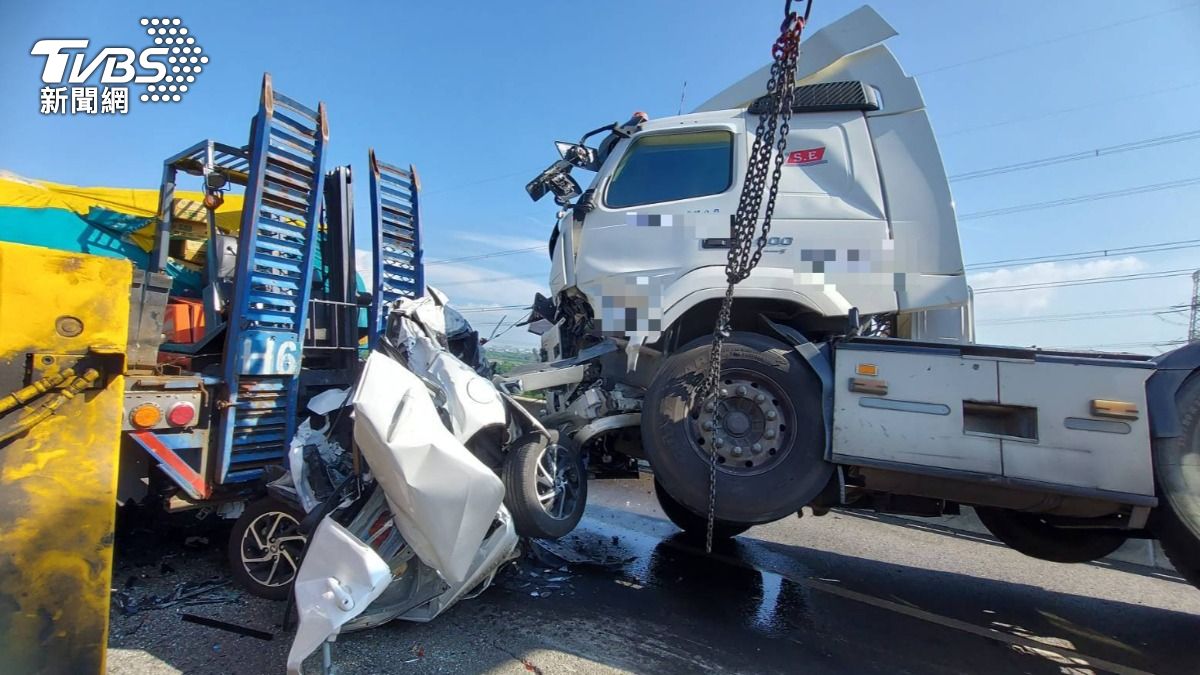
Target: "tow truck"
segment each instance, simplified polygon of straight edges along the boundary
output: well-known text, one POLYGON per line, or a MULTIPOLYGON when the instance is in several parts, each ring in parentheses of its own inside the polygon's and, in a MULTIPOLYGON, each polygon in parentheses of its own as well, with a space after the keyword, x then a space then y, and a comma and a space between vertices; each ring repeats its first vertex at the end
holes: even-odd
POLYGON ((282 473, 289 445, 309 399, 323 391, 350 386, 360 369, 360 317, 370 299, 359 291, 354 258, 351 167, 322 168, 328 129, 323 103, 313 109, 275 90, 267 74, 246 146, 203 140, 164 160, 155 241, 147 269, 136 272, 134 283, 118 500, 164 507, 168 511, 237 518, 228 543, 231 570, 237 583, 263 597, 287 597, 305 539, 296 533, 305 512, 286 500, 264 498, 264 484, 282 473), (177 197, 177 185, 188 176, 199 180, 203 202, 177 197), (227 200, 241 209, 222 208, 227 200))
POLYGON ((809 508, 818 516, 837 506, 935 517, 969 504, 996 537, 1026 555, 1075 563, 1103 557, 1129 538, 1157 538, 1180 573, 1200 586, 1200 343, 1158 357, 985 345, 973 341, 973 315, 951 193, 921 92, 884 43, 897 32, 867 6, 827 26, 799 45, 798 59, 782 70, 768 66, 714 96, 690 114, 651 120, 641 114, 556 145, 561 157, 526 186, 534 201, 550 193, 561 209, 550 239, 550 295, 534 299, 528 330, 540 335, 542 362, 510 374, 507 387, 545 393, 545 422, 586 451, 593 466, 635 467, 648 461, 662 508, 677 526, 710 542, 809 508), (762 152, 763 132, 790 115, 782 145, 762 152), (755 172, 778 172, 743 209, 755 172), (760 255, 741 279, 733 271, 739 250, 760 255), (571 175, 573 169, 595 172, 586 190, 571 175), (713 357, 719 358, 719 375, 708 383, 713 357), (787 99, 781 83, 795 75, 787 99))
MULTIPOLYGON (((416 173, 369 156, 376 296, 364 293, 355 266, 353 184, 350 166, 322 168, 328 129, 323 104, 313 109, 275 90, 267 74, 246 146, 205 139, 164 160, 156 216, 146 217, 153 240, 148 257, 128 260, 0 241, 0 274, 5 280, 0 316, 0 462, 5 469, 0 485, 14 533, 1 548, 17 565, 0 577, 0 595, 9 600, 0 645, 15 671, 103 671, 116 503, 238 519, 230 535, 229 560, 235 581, 257 595, 282 598, 289 594, 306 539, 297 531, 304 512, 298 504, 264 495, 268 480, 280 475, 296 428, 313 396, 355 383, 369 342, 376 342, 394 302, 423 295, 416 173), (201 192, 184 192, 182 184, 189 176, 200 183, 201 192), (74 610, 61 608, 64 588, 76 599, 74 610), (63 567, 62 559, 87 563, 63 567)), ((106 218, 139 221, 117 208, 106 218)), ((131 198, 116 206, 135 207, 131 198)))

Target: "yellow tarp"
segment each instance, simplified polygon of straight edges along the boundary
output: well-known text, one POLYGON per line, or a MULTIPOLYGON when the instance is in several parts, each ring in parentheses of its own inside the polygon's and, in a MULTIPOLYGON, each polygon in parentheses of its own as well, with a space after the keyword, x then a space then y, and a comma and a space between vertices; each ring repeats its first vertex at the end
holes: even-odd
MULTIPOLYGON (((55 209, 72 213, 90 225, 111 230, 125 237, 143 251, 151 251, 158 208, 159 193, 157 189, 143 189, 75 186, 25 178, 0 171, 0 208, 40 210, 55 209)), ((203 192, 176 190, 175 217, 180 219, 174 229, 177 235, 191 239, 203 238, 204 227, 203 192)), ((231 194, 225 196, 225 202, 216 210, 218 227, 231 234, 239 229, 243 197, 231 194)), ((9 226, 20 227, 20 221, 12 222, 13 215, 8 213, 9 226)))

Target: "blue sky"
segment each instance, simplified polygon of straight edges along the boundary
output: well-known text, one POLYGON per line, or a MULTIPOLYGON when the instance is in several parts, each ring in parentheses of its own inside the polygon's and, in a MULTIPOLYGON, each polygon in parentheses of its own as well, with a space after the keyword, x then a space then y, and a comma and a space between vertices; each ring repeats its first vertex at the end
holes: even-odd
MULTIPOLYGON (((271 72, 277 89, 303 101, 326 100, 332 133, 327 165, 351 163, 359 175, 360 214, 365 212, 367 147, 389 162, 416 165, 422 180, 427 260, 544 244, 553 221, 553 204, 529 202, 522 185, 555 157, 552 143, 643 109, 653 117, 675 114, 686 79, 685 111, 766 62, 781 2, 660 1, 571 3, 286 3, 293 11, 278 16, 260 3, 67 3, 41 0, 0 6, 0 167, 26 176, 76 184, 156 187, 163 158, 204 137, 244 142, 263 70, 271 72), (86 36, 96 45, 145 45, 139 17, 179 15, 212 59, 181 104, 134 104, 128 117, 42 117, 36 109, 42 59, 28 55, 34 40, 86 36)), ((871 3, 901 34, 888 43, 923 89, 949 175, 1200 129, 1200 4, 1194 0, 995 3, 932 1, 871 3)), ((1124 348, 1149 352, 1186 334, 1186 314, 1121 313, 1117 310, 1157 310, 1188 302, 1191 279, 1178 277, 977 296, 979 340, 1003 343, 1124 348), (1086 311, 1118 314, 1079 320, 1045 319, 1086 311)), ((972 263, 1200 238, 1200 184, 1105 200, 961 221, 965 260, 972 263)), ((959 215, 1200 177, 1200 139, 952 184, 959 215)), ((544 284, 545 253, 533 252, 428 268, 430 276, 463 305, 521 304, 544 284)), ((971 275, 976 288, 1197 268, 1200 247, 1035 266, 1013 265, 971 275)), ((817 0, 812 19, 816 29, 863 3, 817 0)), ((474 314, 485 334, 500 315, 474 314)), ((513 330, 502 342, 525 345, 533 341, 513 330)))

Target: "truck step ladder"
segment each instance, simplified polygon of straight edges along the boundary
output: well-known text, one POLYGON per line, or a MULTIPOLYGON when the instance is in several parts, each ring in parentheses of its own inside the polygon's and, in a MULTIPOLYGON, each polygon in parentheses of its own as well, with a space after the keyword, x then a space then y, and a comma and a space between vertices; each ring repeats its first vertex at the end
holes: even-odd
POLYGON ((313 110, 273 90, 269 75, 264 76, 260 108, 254 120, 250 166, 241 222, 238 263, 226 337, 224 379, 228 395, 221 414, 218 483, 246 482, 261 477, 263 465, 279 463, 285 456, 296 424, 302 346, 311 289, 319 211, 324 179, 323 154, 329 137, 324 103, 313 110))
POLYGON ((374 347, 380 333, 385 330, 388 311, 391 303, 407 298, 418 298, 424 296, 425 286, 421 242, 418 196, 420 185, 415 169, 411 166, 406 170, 381 162, 372 149, 368 155, 371 169, 370 190, 372 209, 372 229, 374 248, 374 286, 371 311, 370 346, 374 347))

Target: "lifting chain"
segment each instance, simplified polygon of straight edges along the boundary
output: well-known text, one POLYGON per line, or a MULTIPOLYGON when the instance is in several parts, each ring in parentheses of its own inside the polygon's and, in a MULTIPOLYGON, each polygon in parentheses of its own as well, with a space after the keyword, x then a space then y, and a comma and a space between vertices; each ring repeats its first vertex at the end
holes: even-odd
MULTIPOLYGON (((767 88, 768 110, 760 113, 736 212, 731 221, 731 234, 726 267, 727 288, 716 320, 707 374, 698 393, 697 404, 713 405, 719 396, 724 342, 731 335, 730 320, 735 285, 748 277, 759 262, 769 234, 785 156, 794 96, 796 67, 801 34, 811 10, 812 0, 808 0, 803 16, 791 11, 792 0, 787 0, 779 36, 772 47, 772 62, 767 88), (760 212, 763 221, 760 233, 755 237, 760 212)), ((709 496, 705 550, 711 553, 716 509, 717 455, 715 447, 709 447, 709 496)))

